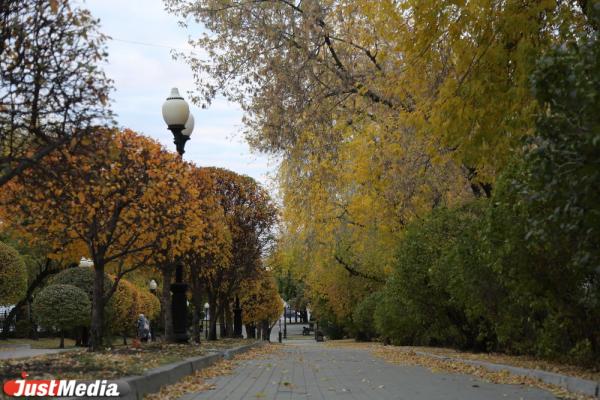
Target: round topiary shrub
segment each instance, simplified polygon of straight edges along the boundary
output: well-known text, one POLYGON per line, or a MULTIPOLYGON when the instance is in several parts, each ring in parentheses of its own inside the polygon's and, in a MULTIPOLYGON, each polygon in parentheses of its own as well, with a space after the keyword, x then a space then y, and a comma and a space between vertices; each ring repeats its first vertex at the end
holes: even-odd
MULTIPOLYGON (((84 291, 88 295, 88 299, 91 301, 93 294, 95 272, 93 268, 89 267, 75 267, 73 268, 67 268, 56 275, 48 282, 52 285, 60 284, 76 286, 84 291)), ((104 288, 105 292, 107 292, 113 283, 109 276, 105 273, 104 288)))
MULTIPOLYGON (((95 272, 93 267, 75 267, 65 269, 50 279, 49 285, 63 284, 76 286, 85 292, 90 303, 92 303, 93 299, 95 272)), ((113 298, 104 306, 105 324, 104 328, 108 332, 112 331, 110 322, 113 318, 113 298)), ((88 331, 87 327, 81 326, 80 335, 77 340, 79 345, 86 345, 88 338, 88 331)), ((113 281, 108 274, 104 273, 104 292, 107 293, 113 285, 113 281)))
POLYGON ((148 291, 140 288, 125 279, 121 279, 111 301, 112 314, 109 323, 110 331, 126 336, 135 336, 137 333, 137 320, 140 314, 144 314, 151 322, 156 320, 160 312, 160 302, 157 297, 148 291))
POLYGON ((27 288, 27 271, 24 262, 18 252, 10 246, 0 241, 0 305, 11 305, 16 303, 25 295, 27 288))
POLYGON ((91 316, 91 304, 87 294, 81 289, 75 286, 71 285, 56 284, 47 286, 38 293, 33 302, 33 309, 34 317, 41 326, 48 328, 55 328, 61 330, 61 342, 60 347, 64 349, 64 331, 66 330, 89 325, 91 316))

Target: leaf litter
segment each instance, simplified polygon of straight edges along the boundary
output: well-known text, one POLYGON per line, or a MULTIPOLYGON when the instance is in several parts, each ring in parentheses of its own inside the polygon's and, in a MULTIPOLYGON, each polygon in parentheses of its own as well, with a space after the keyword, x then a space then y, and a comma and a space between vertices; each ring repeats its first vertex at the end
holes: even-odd
MULTIPOLYGON (((489 370, 482 366, 468 364, 456 359, 442 359, 420 354, 416 351, 423 351, 433 353, 430 348, 383 345, 379 343, 364 343, 347 340, 326 342, 329 347, 349 347, 371 351, 372 354, 386 361, 394 364, 420 366, 427 368, 433 372, 443 372, 472 375, 484 381, 497 384, 524 385, 543 389, 549 391, 561 399, 570 400, 593 400, 593 397, 571 392, 559 386, 546 383, 536 378, 512 374, 508 370, 496 371, 489 370)), ((448 354, 436 354, 454 357, 461 357, 465 354, 471 354, 471 357, 463 357, 473 360, 478 360, 515 365, 524 367, 523 363, 509 363, 510 356, 503 355, 501 363, 491 355, 478 358, 475 354, 453 351, 452 355, 448 354)))
POLYGON ((188 393, 193 393, 206 391, 215 389, 215 385, 208 381, 211 379, 232 374, 235 368, 244 361, 260 359, 280 351, 281 345, 269 343, 236 355, 230 360, 221 360, 210 367, 199 370, 183 378, 175 384, 162 387, 159 392, 144 396, 144 400, 173 400, 181 397, 188 393))

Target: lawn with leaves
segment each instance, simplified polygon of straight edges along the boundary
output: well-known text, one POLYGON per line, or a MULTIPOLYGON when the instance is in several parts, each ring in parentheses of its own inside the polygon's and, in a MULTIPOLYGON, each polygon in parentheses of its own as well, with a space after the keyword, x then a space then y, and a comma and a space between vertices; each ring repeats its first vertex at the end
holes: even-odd
POLYGON ((112 379, 139 374, 162 365, 202 355, 212 351, 216 351, 234 347, 249 343, 247 340, 235 339, 224 339, 216 342, 204 342, 200 345, 180 344, 150 343, 139 346, 120 346, 106 349, 99 352, 89 352, 85 349, 75 350, 63 353, 39 356, 25 359, 5 360, 0 360, 0 382, 20 376, 21 372, 26 371, 32 379, 40 378, 51 379, 112 379))

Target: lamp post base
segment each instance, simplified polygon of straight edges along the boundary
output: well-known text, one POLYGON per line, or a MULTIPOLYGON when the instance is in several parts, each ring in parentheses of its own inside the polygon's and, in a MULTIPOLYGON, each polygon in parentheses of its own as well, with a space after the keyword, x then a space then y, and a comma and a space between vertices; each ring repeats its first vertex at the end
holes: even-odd
POLYGON ((173 327, 174 340, 180 343, 189 341, 189 336, 187 332, 187 297, 186 299, 187 284, 183 283, 174 283, 170 286, 172 294, 172 305, 173 327))
POLYGON ((176 333, 175 332, 174 337, 175 342, 180 343, 187 343, 189 340, 189 335, 186 333, 176 333))

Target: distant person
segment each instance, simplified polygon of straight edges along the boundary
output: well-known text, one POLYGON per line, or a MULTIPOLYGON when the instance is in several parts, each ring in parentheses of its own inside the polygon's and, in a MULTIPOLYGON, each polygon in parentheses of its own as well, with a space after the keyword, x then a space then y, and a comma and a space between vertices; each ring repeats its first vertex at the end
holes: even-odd
POLYGON ((145 314, 140 314, 137 322, 137 326, 138 338, 139 338, 141 342, 147 342, 149 337, 150 331, 150 323, 148 319, 143 315, 145 314))

